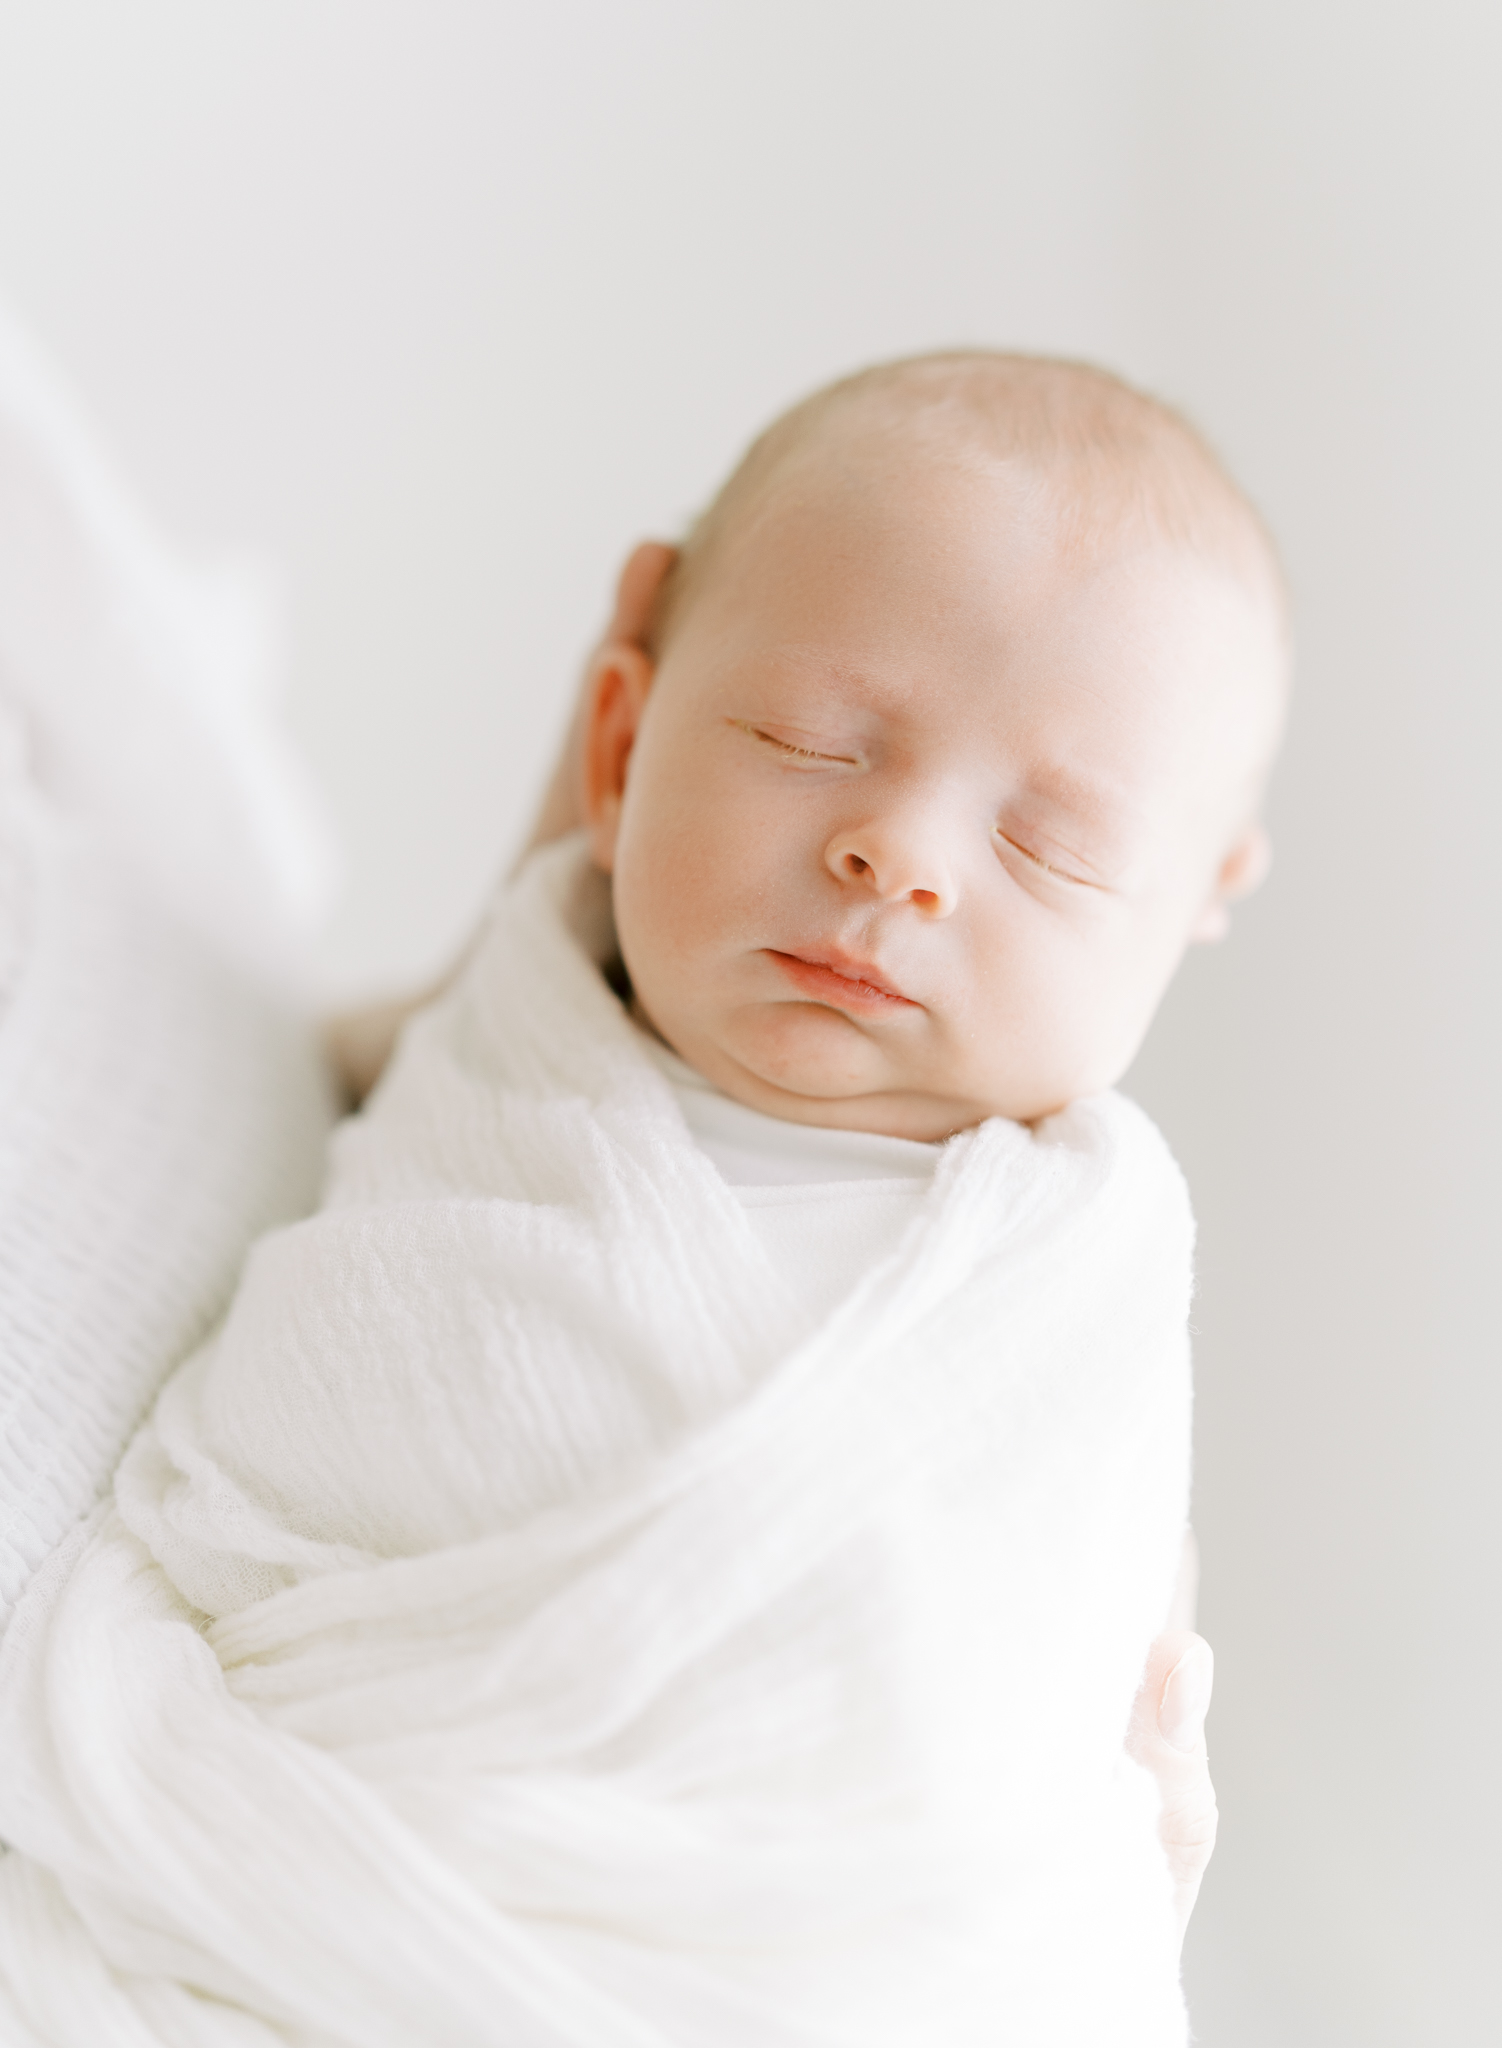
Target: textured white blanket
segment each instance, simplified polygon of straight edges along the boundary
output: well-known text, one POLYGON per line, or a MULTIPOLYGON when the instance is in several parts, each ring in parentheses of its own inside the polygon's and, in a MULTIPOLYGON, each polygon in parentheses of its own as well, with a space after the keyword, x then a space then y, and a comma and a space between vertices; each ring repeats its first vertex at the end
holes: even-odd
POLYGON ((460 986, 413 1025, 371 1109, 340 1132, 323 1211, 260 1242, 222 1333, 169 1384, 103 1509, 35 1583, 0 1651, 0 1832, 21 1850, 0 1865, 0 2038, 64 2048, 298 2043, 298 2048, 1099 2048, 1183 2041, 1173 1936, 1150 1785, 1119 1754, 1144 1650, 1167 1608, 1187 1499, 1189 1216, 1181 1179, 1148 1121, 1118 1097, 1084 1102, 1033 1133, 998 1120, 951 1142, 909 1240, 806 1342, 788 1340, 789 1305, 736 1200, 689 1138, 667 1087, 593 963, 603 944, 598 883, 572 846, 543 855, 504 898, 460 986))
POLYGON ((236 578, 178 560, 113 474, 57 378, 0 307, 0 1631, 30 1574, 70 1527, 93 1509, 157 1389, 224 1309, 249 1242, 271 1223, 304 1213, 316 1196, 330 1114, 315 1035, 292 991, 330 882, 326 849, 271 703, 275 666, 265 612, 236 578))

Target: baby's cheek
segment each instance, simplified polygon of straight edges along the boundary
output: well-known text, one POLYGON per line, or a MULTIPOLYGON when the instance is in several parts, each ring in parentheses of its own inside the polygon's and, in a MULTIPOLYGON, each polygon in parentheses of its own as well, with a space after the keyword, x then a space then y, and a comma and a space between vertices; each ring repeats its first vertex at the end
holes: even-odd
POLYGON ((993 1106, 994 1113, 1029 1122, 1109 1083, 1096 1078, 1109 1064, 1107 1048, 1116 1038, 1107 1023, 1105 993, 1070 960, 1032 960, 1015 961, 988 991, 989 1001, 979 1008, 956 1051, 958 1065, 972 1096, 993 1106))
POLYGON ((691 869, 680 871, 675 888, 672 847, 636 836, 624 843, 614 876, 613 899, 617 934, 623 957, 638 992, 690 969, 696 948, 700 907, 691 869))

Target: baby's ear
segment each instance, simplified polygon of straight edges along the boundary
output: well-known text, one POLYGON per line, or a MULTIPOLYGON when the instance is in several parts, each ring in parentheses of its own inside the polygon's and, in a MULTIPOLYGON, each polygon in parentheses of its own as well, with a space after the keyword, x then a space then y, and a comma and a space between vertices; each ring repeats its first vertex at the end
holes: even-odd
POLYGON ((664 543, 650 541, 637 544, 624 565, 617 584, 614 612, 605 641, 623 641, 646 647, 650 646, 655 615, 664 585, 678 558, 678 550, 664 543))
POLYGON ((612 872, 629 761, 654 673, 654 664, 644 648, 630 641, 610 639, 598 650, 591 664, 583 754, 584 803, 593 859, 601 871, 612 872))
POLYGON ((1213 942, 1222 939, 1230 929, 1229 905, 1252 894, 1265 880, 1272 863, 1271 843, 1263 826, 1259 822, 1250 827, 1233 846, 1223 862, 1217 876, 1214 890, 1191 931, 1192 942, 1213 942))

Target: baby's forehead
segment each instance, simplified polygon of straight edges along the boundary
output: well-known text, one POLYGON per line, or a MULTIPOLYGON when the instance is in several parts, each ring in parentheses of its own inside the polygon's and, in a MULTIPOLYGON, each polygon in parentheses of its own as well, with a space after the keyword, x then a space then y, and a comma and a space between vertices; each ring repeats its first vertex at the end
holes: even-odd
POLYGON ((1051 559, 1062 585, 1072 579, 1082 590, 1119 562, 1140 563, 1179 581, 1187 594, 1199 575, 1234 579, 1276 613, 1282 610, 1281 579, 1253 521, 1193 476, 1155 477, 1130 448, 1093 451, 1087 460, 1076 451, 1006 451, 964 439, 949 445, 933 436, 872 430, 816 440, 794 451, 741 514, 744 535, 786 533, 799 545, 813 522, 834 528, 907 527, 910 545, 921 548, 926 529, 937 533, 947 511, 958 511, 999 569, 1023 557, 1051 559))
POLYGON ((1274 752, 1282 718, 1283 666, 1279 619, 1264 593, 1186 544, 1136 532, 1124 536, 1071 517, 1046 480, 982 461, 966 467, 902 459, 878 442, 872 464, 855 445, 790 465, 723 556, 704 593, 711 646, 727 651, 741 715, 755 703, 796 726, 806 719, 834 745, 890 742, 930 754, 995 747, 1013 763, 1025 752, 1031 785, 1059 801, 1094 809, 1099 787, 1170 793, 1186 775, 1209 774, 1217 785, 1252 787, 1274 752))
POLYGON ((966 616, 1003 631, 1012 617, 1034 626, 1044 614, 1055 633, 1109 616, 1126 633, 1147 614, 1186 623, 1230 612, 1260 614, 1275 641, 1283 633, 1280 595, 1250 552, 1202 544, 1202 536, 1173 531, 1141 511, 1129 473, 1104 485, 1100 476, 966 448, 957 454, 872 435, 799 450, 726 534, 714 560, 705 564, 700 590, 717 604, 754 613, 774 594, 791 594, 807 616, 840 619, 853 607, 857 626, 873 611, 909 613, 947 629, 966 616))
POLYGON ((1165 544, 1234 576, 1276 611, 1286 638, 1286 598, 1275 550, 1261 520, 1196 431, 1172 409, 1089 365, 981 352, 958 352, 875 367, 816 393, 780 418, 754 443, 683 544, 662 620, 679 611, 744 539, 821 487, 826 512, 884 509, 899 518, 917 479, 958 487, 978 476, 1007 488, 1029 517, 1011 522, 1010 543, 1045 529, 1086 567, 1112 553, 1165 544))

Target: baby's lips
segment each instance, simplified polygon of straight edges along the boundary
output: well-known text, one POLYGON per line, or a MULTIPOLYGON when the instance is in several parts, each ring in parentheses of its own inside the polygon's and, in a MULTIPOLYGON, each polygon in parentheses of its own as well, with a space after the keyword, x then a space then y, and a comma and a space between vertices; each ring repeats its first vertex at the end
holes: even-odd
POLYGON ((795 985, 816 1000, 865 1013, 920 1007, 870 964, 833 951, 816 956, 767 949, 769 957, 795 985))

